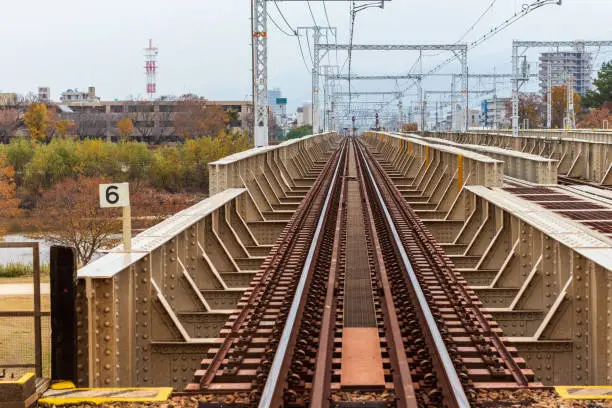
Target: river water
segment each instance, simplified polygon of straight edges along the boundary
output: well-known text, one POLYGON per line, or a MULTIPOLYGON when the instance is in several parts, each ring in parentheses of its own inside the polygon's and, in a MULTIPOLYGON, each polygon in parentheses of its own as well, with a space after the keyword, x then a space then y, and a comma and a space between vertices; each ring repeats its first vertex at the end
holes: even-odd
MULTIPOLYGON (((17 263, 32 264, 32 249, 28 248, 0 248, 0 264, 17 263)), ((40 258, 41 264, 49 264, 50 250, 51 243, 41 240, 33 239, 23 235, 17 234, 4 235, 4 242, 39 242, 40 258)))

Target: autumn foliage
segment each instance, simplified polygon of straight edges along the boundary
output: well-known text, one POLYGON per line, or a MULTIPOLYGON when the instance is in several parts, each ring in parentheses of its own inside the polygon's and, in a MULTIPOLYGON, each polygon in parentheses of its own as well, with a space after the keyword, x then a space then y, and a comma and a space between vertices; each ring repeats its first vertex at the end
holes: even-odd
POLYGON ((612 126, 612 113, 609 109, 606 108, 594 109, 582 116, 580 121, 576 127, 584 128, 597 129, 604 128, 605 122, 607 121, 608 126, 612 126))
POLYGON ((1 241, 8 228, 8 223, 11 219, 19 214, 19 200, 16 195, 16 185, 14 180, 15 172, 13 166, 9 164, 5 156, 0 154, 0 241, 1 241))
POLYGON ((122 140, 126 140, 132 133, 134 128, 132 120, 130 118, 126 117, 118 121, 116 125, 122 140))
MULTIPOLYGON (((567 110, 568 109, 567 98, 568 86, 552 86, 552 128, 563 128, 567 110)), ((577 116, 580 113, 582 108, 580 95, 574 92, 573 95, 574 111, 577 116)))
POLYGON ((222 106, 208 103, 205 99, 197 98, 191 98, 179 102, 174 120, 175 134, 181 139, 185 140, 205 136, 216 136, 226 128, 230 121, 230 116, 222 106))
POLYGON ((77 126, 75 122, 70 120, 64 119, 58 121, 55 126, 57 130, 58 135, 63 138, 69 137, 73 137, 75 133, 77 126))
POLYGON ((34 214, 39 237, 55 244, 74 247, 76 250, 78 263, 82 265, 87 264, 97 249, 110 247, 118 242, 114 235, 121 231, 120 211, 113 209, 100 208, 99 199, 99 184, 107 181, 99 178, 70 178, 60 182, 44 193, 38 203, 34 214))
POLYGON ((46 105, 42 103, 31 103, 29 106, 24 116, 24 121, 31 138, 36 141, 42 141, 46 140, 48 134, 47 133, 51 119, 46 105))

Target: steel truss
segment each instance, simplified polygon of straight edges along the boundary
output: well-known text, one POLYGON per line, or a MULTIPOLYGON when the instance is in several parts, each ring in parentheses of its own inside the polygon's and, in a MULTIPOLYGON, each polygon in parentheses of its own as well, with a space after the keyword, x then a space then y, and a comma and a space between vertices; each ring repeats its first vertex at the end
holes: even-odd
MULTIPOLYGON (((317 47, 315 53, 320 52, 328 52, 331 50, 346 51, 350 50, 355 51, 419 51, 421 64, 422 66, 422 51, 453 51, 461 63, 461 71, 462 89, 467 89, 468 80, 467 55, 468 45, 464 43, 462 44, 352 44, 322 44, 317 47)), ((420 72, 415 79, 418 81, 419 102, 422 106, 423 101, 422 80, 424 75, 421 68, 420 72)), ((468 114, 467 105, 468 101, 466 93, 465 98, 465 121, 467 126, 468 114)), ((321 115, 315 110, 313 101, 313 115, 321 115)))
MULTIPOLYGON (((255 146, 264 146, 268 145, 268 125, 267 82, 268 78, 267 71, 267 40, 268 36, 267 23, 267 2, 273 0, 251 0, 252 8, 252 77, 253 99, 253 129, 255 146)), ((383 8, 386 1, 392 0, 378 0, 374 5, 383 8)), ((275 1, 294 2, 302 2, 306 0, 277 0, 275 1)), ((326 1, 345 2, 350 2, 354 0, 328 0, 326 1)), ((309 0, 314 2, 327 0, 309 0)))

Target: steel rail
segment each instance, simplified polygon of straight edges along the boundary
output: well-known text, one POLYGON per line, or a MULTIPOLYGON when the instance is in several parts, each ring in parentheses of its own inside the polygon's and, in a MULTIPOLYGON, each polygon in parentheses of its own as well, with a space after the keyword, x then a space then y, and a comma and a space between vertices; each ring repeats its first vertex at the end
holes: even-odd
MULTIPOLYGON (((212 383, 218 370, 234 342, 239 335, 239 329, 247 319, 250 307, 245 305, 241 310, 233 324, 230 333, 227 335, 199 383, 200 389, 207 387, 212 383)), ((299 206, 294 215, 299 214, 302 209, 306 209, 310 207, 317 193, 323 185, 324 175, 329 169, 331 161, 336 157, 341 157, 336 151, 330 158, 330 162, 323 168, 319 177, 315 182, 310 191, 299 206)), ((272 256, 276 259, 284 260, 291 251, 287 250, 297 230, 304 224, 306 217, 305 210, 302 215, 295 220, 297 225, 292 231, 287 243, 282 247, 272 256)), ((248 299, 248 304, 251 304, 256 297, 264 290, 267 277, 274 274, 273 268, 267 267, 259 282, 251 293, 248 299)))
POLYGON ((411 284, 418 301, 418 304, 427 324, 427 329, 432 338, 438 356, 443 369, 443 373, 438 373, 445 378, 451 393, 452 403, 450 406, 461 408, 468 408, 471 406, 460 379, 459 378, 436 322, 419 281, 413 269, 403 244, 387 207, 366 158, 360 145, 360 152, 366 169, 390 230, 392 234, 411 284))
POLYGON ((327 408, 330 404, 329 399, 331 376, 331 370, 333 350, 334 311, 337 303, 335 283, 337 278, 339 265, 337 260, 340 254, 343 229, 343 216, 346 210, 344 201, 347 187, 346 180, 346 176, 348 172, 349 161, 345 159, 342 181, 340 188, 340 195, 338 205, 338 214, 336 222, 332 252, 332 256, 327 285, 326 295, 321 323, 321 331, 317 354, 317 363, 314 370, 310 402, 311 406, 316 407, 327 408))
MULTIPOLYGON (((377 266, 378 276, 380 280, 383 293, 382 302, 384 312, 383 316, 385 324, 385 330, 387 333, 387 339, 390 344, 390 354, 392 358, 393 375, 397 397, 399 400, 398 408, 418 408, 418 402, 416 398, 416 393, 403 341, 396 309, 393 303, 393 293, 391 289, 391 284, 383 258, 383 253, 375 221, 361 160, 357 160, 358 166, 360 186, 363 192, 364 202, 367 209, 367 221, 372 238, 372 242, 376 256, 379 261, 377 266)), ((355 146, 355 152, 359 149, 355 146)))
POLYGON ((279 392, 278 387, 283 385, 281 381, 281 372, 283 365, 289 359, 287 353, 289 348, 289 344, 294 330, 294 326, 298 317, 298 312, 302 305, 306 301, 304 294, 306 287, 306 283, 310 274, 313 259, 325 221, 332 195, 336 185, 338 171, 342 162, 342 155, 345 154, 346 144, 342 148, 341 154, 338 160, 317 225, 301 274, 294 296, 273 361, 258 405, 259 408, 276 408, 273 404, 279 392))
MULTIPOLYGON (((516 383, 522 387, 528 387, 529 383, 527 378, 520 368, 503 342, 499 335, 492 330, 488 321, 479 307, 474 305, 470 296, 463 284, 459 283, 451 269, 446 275, 450 282, 456 285, 457 290, 461 295, 464 300, 474 313, 476 319, 483 330, 483 334, 489 338, 514 378, 516 383)), ((387 185, 398 203, 404 202, 400 194, 385 176, 384 179, 387 185)), ((445 259, 434 249, 431 254, 443 265, 448 266, 445 259)), ((411 213, 401 204, 399 208, 409 220, 412 218, 411 213)), ((378 163, 375 163, 380 172, 385 174, 378 163)), ((428 244, 425 240, 424 245, 428 244)))

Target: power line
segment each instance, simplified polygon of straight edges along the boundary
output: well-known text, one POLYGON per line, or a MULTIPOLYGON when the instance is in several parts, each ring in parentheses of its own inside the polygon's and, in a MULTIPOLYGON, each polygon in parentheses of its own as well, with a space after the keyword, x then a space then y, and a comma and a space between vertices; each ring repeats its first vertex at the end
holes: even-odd
POLYGON ((312 63, 312 65, 314 65, 314 61, 312 51, 309 40, 308 33, 307 31, 305 36, 307 43, 309 54, 310 59, 312 63))
POLYGON ((291 31, 292 32, 296 35, 298 35, 295 33, 297 33, 295 29, 291 26, 278 5, 276 0, 274 2, 274 3, 279 13, 284 21, 291 31))
POLYGON ((284 29, 279 26, 270 14, 269 12, 266 12, 268 17, 273 24, 277 27, 280 32, 287 36, 291 37, 295 36, 295 34, 286 32, 284 29))
POLYGON ((303 62, 309 74, 312 71, 310 70, 306 61, 302 46, 299 34, 297 37, 299 48, 303 62))
POLYGON ((311 16, 315 27, 318 27, 318 24, 313 13, 311 6, 309 1, 307 0, 306 2, 311 16))

